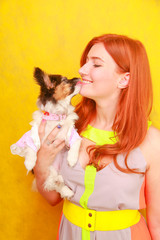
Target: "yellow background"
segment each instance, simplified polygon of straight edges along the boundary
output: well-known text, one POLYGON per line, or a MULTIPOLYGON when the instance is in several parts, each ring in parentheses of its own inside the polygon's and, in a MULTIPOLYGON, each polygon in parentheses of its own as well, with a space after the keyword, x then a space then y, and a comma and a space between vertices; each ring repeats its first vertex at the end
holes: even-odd
POLYGON ((39 92, 39 88, 33 80, 32 73, 35 66, 40 67, 50 73, 62 74, 69 77, 78 76, 79 60, 83 49, 89 40, 94 36, 106 33, 115 33, 124 34, 142 41, 146 47, 150 62, 153 80, 154 96, 154 108, 151 116, 153 123, 156 127, 160 128, 160 110, 159 106, 160 98, 160 30, 160 4, 158 0, 93 0, 1 0, 0 5, 0 73, 1 125, 0 144, 1 148, 0 185, 0 240, 51 240, 56 239, 56 235, 62 204, 52 207, 37 193, 31 191, 32 175, 26 175, 26 170, 23 163, 25 161, 20 157, 11 155, 9 147, 19 139, 24 133, 30 129, 29 123, 32 119, 32 114, 36 109, 36 100, 39 92))

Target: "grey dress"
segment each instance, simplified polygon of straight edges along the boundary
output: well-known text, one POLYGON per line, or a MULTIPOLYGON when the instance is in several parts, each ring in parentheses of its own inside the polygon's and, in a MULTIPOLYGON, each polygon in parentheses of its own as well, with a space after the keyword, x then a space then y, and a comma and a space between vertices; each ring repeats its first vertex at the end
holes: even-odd
MULTIPOLYGON (((142 209, 146 207, 145 200, 145 175, 139 174, 127 174, 120 171, 115 167, 113 162, 112 162, 101 170, 96 173, 93 193, 90 196, 88 200, 87 207, 94 210, 99 211, 111 211, 127 209, 142 209)), ((147 240, 151 239, 146 223, 142 215, 140 221, 136 224, 128 228, 122 230, 108 231, 98 231, 90 232, 90 240, 140 240, 144 239, 147 240)), ((73 203, 80 206, 79 201, 85 190, 84 182, 85 170, 81 166, 79 162, 72 168, 68 166, 66 159, 66 153, 64 153, 63 160, 60 169, 60 173, 63 177, 66 185, 74 191, 74 196, 69 200, 73 203)), ((69 222, 63 214, 62 215, 57 239, 62 240, 82 240, 82 229, 79 227, 69 222)), ((137 168, 141 171, 146 172, 146 162, 141 152, 140 148, 135 148, 129 155, 128 159, 128 163, 129 167, 133 168, 137 168)), ((118 155, 118 163, 124 168, 124 155, 118 155)))

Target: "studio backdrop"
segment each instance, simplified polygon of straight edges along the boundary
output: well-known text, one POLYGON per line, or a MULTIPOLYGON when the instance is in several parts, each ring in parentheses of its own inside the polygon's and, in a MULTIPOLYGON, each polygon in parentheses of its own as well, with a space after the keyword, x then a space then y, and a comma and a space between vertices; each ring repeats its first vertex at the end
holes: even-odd
MULTIPOLYGON (((28 176, 24 164, 24 159, 18 156, 13 156, 10 152, 10 145, 16 142, 24 133, 30 129, 29 123, 32 119, 32 113, 37 109, 36 102, 39 92, 39 87, 35 82, 33 78, 33 71, 34 67, 39 67, 50 73, 61 74, 70 77, 78 77, 79 62, 81 54, 85 46, 90 39, 95 36, 106 33, 114 33, 126 35, 130 37, 138 39, 144 43, 149 57, 153 81, 154 97, 154 106, 151 118, 153 124, 160 129, 160 63, 159 59, 160 55, 160 4, 159 0, 98 0, 75 0, 22 0, 0 0, 0 92, 1 105, 0 114, 1 127, 0 136, 0 166, 0 240, 55 240, 56 236, 62 204, 55 207, 50 206, 43 198, 40 194, 31 190, 33 175, 29 173, 28 176)), ((78 96, 73 100, 73 104, 80 100, 78 96)))

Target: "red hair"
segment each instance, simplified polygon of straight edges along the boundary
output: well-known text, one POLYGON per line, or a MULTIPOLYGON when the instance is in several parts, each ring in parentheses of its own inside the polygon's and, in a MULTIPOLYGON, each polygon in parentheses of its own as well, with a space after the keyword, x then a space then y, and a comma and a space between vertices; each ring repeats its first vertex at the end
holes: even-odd
MULTIPOLYGON (((89 42, 84 51, 81 58, 81 67, 85 64, 88 53, 93 45, 97 43, 103 43, 105 48, 117 65, 117 70, 121 73, 130 72, 130 77, 129 86, 126 88, 121 90, 119 101, 114 122, 112 128, 118 139, 117 143, 112 145, 106 144, 102 146, 91 146, 87 149, 90 156, 90 163, 97 167, 98 167, 98 160, 107 155, 113 157, 115 165, 118 169, 124 172, 132 172, 139 173, 137 169, 129 169, 127 162, 127 158, 131 150, 132 150, 140 145, 146 136, 148 125, 148 120, 152 107, 153 98, 152 93, 152 84, 149 63, 145 48, 141 42, 137 40, 134 40, 126 36, 111 34, 107 34, 94 38, 89 42), (117 162, 117 154, 126 153, 125 161, 126 169, 121 168, 117 162)), ((80 103, 76 107, 76 113, 80 116, 76 123, 76 127, 79 133, 82 132, 96 115, 96 104, 94 100, 83 97, 80 103)))

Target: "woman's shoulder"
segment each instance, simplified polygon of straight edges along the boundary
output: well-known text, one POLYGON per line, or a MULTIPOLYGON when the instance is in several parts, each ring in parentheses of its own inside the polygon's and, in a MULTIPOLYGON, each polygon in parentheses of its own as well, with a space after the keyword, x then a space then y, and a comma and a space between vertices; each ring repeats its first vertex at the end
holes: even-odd
POLYGON ((151 144, 153 144, 155 146, 160 144, 160 130, 153 126, 150 126, 150 127, 147 132, 146 138, 145 140, 151 144))
POLYGON ((150 126, 150 127, 147 132, 146 136, 144 140, 141 144, 140 147, 145 158, 148 166, 150 166, 151 162, 159 161, 160 159, 160 130, 153 126, 150 126))

